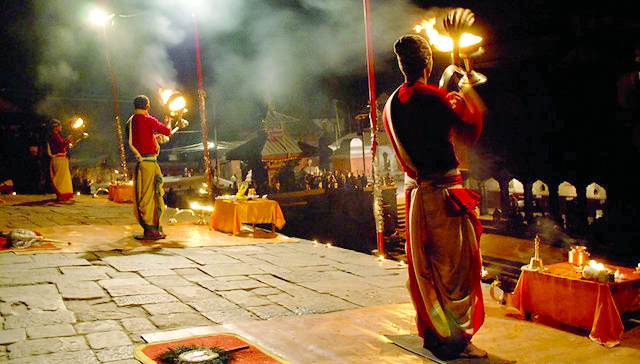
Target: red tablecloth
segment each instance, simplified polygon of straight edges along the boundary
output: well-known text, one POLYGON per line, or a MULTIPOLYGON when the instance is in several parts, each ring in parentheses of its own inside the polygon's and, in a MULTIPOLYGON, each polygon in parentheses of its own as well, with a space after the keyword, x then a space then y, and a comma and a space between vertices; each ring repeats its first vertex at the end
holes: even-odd
POLYGON ((627 277, 620 282, 600 283, 596 281, 582 279, 580 274, 569 263, 564 262, 547 266, 548 270, 543 272, 523 270, 513 295, 512 302, 513 306, 523 314, 534 313, 550 317, 557 321, 568 325, 592 330, 589 335, 592 340, 608 347, 614 346, 620 343, 620 338, 624 329, 620 316, 623 312, 640 310, 640 275, 630 268, 610 266, 605 267, 614 271, 618 270, 627 277))
POLYGON ((216 199, 210 222, 210 228, 221 231, 231 233, 238 235, 242 223, 259 224, 269 223, 281 229, 285 223, 284 215, 277 201, 265 199, 249 200, 238 201, 236 200, 216 199))

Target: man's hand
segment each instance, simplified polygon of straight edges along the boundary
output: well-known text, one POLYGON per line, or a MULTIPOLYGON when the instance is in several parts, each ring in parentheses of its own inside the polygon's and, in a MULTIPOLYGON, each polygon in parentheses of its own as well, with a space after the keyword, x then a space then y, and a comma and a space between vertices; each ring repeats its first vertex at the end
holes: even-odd
POLYGON ((155 137, 157 142, 160 144, 165 144, 165 143, 169 142, 170 138, 167 136, 161 134, 157 134, 155 137))
POLYGON ((465 101, 463 95, 459 92, 451 92, 446 95, 447 102, 448 101, 451 105, 451 106, 456 113, 460 115, 460 114, 464 112, 465 105, 465 101))

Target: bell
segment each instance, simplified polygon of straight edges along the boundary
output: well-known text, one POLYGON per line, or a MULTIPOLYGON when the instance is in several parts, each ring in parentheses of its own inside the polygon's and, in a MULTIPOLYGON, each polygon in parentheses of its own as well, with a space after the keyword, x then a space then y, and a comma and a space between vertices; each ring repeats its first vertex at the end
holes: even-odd
POLYGON ((458 85, 460 88, 467 87, 474 87, 483 84, 487 82, 487 77, 484 75, 474 70, 471 70, 463 76, 458 85))

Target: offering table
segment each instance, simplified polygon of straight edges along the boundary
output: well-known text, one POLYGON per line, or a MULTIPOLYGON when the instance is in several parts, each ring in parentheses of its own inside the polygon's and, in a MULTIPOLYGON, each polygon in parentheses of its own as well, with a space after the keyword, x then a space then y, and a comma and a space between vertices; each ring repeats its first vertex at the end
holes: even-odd
POLYGON ((235 200, 218 198, 215 202, 214 207, 209 226, 212 229, 237 235, 239 234, 242 223, 259 224, 272 224, 272 232, 274 232, 276 226, 279 230, 284 226, 285 222, 284 216, 278 202, 273 200, 264 199, 246 200, 235 200))
POLYGON ((640 310, 640 275, 634 269, 622 267, 606 266, 613 271, 618 270, 626 277, 620 281, 601 283, 597 281, 583 279, 580 272, 567 262, 548 265, 544 271, 523 270, 512 297, 512 304, 525 317, 533 313, 549 317, 561 323, 590 330, 590 339, 600 344, 611 347, 619 344, 624 328, 620 315, 626 312, 640 310))

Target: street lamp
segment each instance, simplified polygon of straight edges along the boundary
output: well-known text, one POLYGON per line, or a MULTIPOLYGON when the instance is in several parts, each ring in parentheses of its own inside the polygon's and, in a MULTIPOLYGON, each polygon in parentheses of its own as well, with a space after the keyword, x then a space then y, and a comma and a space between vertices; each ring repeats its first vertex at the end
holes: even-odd
POLYGON ((100 10, 94 10, 91 14, 91 19, 94 23, 102 25, 105 46, 105 50, 111 81, 116 117, 116 124, 120 147, 121 167, 123 171, 124 178, 128 181, 128 170, 126 160, 122 128, 120 121, 118 101, 115 77, 112 65, 106 28, 106 22, 114 17, 115 13, 108 15, 108 16, 100 10))

